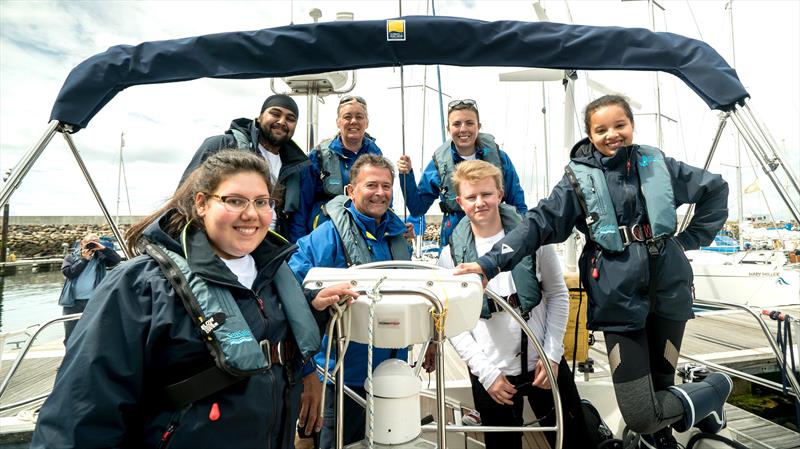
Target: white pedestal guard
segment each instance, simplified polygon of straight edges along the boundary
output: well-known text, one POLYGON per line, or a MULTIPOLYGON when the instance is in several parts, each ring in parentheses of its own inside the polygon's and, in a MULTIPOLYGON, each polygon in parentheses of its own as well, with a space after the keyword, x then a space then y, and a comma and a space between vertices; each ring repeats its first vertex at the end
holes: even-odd
MULTIPOLYGON (((344 282, 351 282, 352 288, 360 292, 369 292, 382 277, 388 276, 379 287, 383 298, 375 306, 374 346, 384 348, 401 348, 429 341, 434 337, 434 329, 431 315, 432 303, 423 296, 436 297, 447 310, 444 325, 444 336, 451 337, 474 328, 479 317, 482 304, 483 290, 479 277, 475 275, 455 276, 448 270, 388 269, 354 269, 313 268, 308 273, 304 282, 305 288, 322 288, 344 282)), ((368 332, 369 308, 372 301, 366 294, 362 294, 350 307, 351 318, 350 341, 368 344, 368 332)))

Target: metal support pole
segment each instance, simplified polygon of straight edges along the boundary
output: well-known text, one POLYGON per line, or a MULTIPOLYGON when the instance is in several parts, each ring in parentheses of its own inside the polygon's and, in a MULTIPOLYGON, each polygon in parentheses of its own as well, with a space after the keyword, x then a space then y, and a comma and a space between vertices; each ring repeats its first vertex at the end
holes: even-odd
MULTIPOLYGON (((0 238, 0 262, 6 262, 7 245, 9 222, 9 204, 3 204, 3 215, 2 234, 0 238)), ((0 269, 0 276, 4 274, 0 269)))
POLYGON ((744 116, 748 118, 752 122, 753 126, 760 134, 773 154, 773 159, 780 163, 789 181, 794 187, 796 192, 800 193, 800 185, 795 177, 795 174, 785 164, 777 152, 778 147, 773 137, 752 110, 746 102, 740 110, 741 110, 744 116))
MULTIPOLYGON (((662 121, 662 113, 660 91, 660 80, 659 71, 654 71, 655 80, 654 84, 655 90, 655 97, 657 110, 656 111, 656 133, 658 145, 658 148, 663 149, 664 147, 662 121)), ((659 6, 663 10, 663 6, 655 4, 654 0, 649 0, 648 5, 651 21, 651 30, 656 33, 655 18, 655 5, 659 6)))
POLYGON ((0 206, 6 205, 10 197, 17 188, 32 166, 54 135, 60 123, 56 120, 50 121, 47 128, 41 138, 32 146, 15 167, 8 180, 4 185, 0 193, 0 206))
MULTIPOLYGON (((719 144, 728 119, 731 115, 730 111, 720 115, 718 127, 712 142, 712 144, 703 167, 704 170, 708 170, 712 159, 719 144)), ((693 214, 694 204, 690 204, 679 228, 679 233, 686 229, 693 214)))
POLYGON ((307 131, 307 153, 310 153, 315 146, 318 138, 318 119, 317 96, 315 93, 309 92, 307 95, 307 112, 308 116, 307 131))
MULTIPOLYGON (((563 81, 565 90, 564 109, 564 123, 563 146, 567 161, 568 161, 571 148, 576 140, 574 127, 576 114, 575 99, 575 91, 574 78, 569 74, 565 74, 563 81)), ((565 243, 565 265, 566 271, 571 272, 577 271, 577 247, 575 238, 569 238, 565 243)), ((548 185, 544 192, 551 187, 548 185)), ((549 167, 545 167, 545 170, 549 171, 549 167)), ((577 232, 573 228, 573 235, 577 232)))
POLYGON ((756 142, 755 137, 739 115, 733 113, 731 117, 735 126, 736 126, 745 142, 751 151, 762 166, 765 173, 768 177, 791 213, 795 220, 800 222, 800 212, 793 203, 787 192, 774 172, 777 167, 773 166, 774 162, 770 159, 761 146, 756 142))
POLYGON ((445 429, 446 423, 446 408, 444 399, 445 393, 445 385, 444 368, 445 364, 444 355, 444 335, 442 327, 435 329, 436 359, 436 375, 437 397, 437 412, 438 416, 437 423, 437 442, 439 448, 446 448, 446 433, 445 429))
POLYGON ((104 216, 109 224, 112 232, 116 237, 125 256, 130 259, 132 256, 129 252, 125 244, 125 241, 109 212, 90 175, 69 133, 66 132, 62 134, 78 164, 78 165, 99 205, 104 216))

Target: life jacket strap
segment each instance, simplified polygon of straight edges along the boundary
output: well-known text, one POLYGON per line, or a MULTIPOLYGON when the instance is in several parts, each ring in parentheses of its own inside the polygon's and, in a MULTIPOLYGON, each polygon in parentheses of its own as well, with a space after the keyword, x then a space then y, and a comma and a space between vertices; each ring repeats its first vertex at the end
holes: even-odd
MULTIPOLYGON (((509 305, 513 308, 519 310, 521 304, 517 293, 514 293, 504 298, 509 305)), ((490 299, 487 302, 490 313, 494 313, 499 311, 503 311, 503 309, 497 306, 494 300, 490 299)))
MULTIPOLYGON (((162 402, 172 409, 179 410, 198 400, 202 399, 246 378, 248 376, 235 376, 226 372, 215 365, 184 380, 174 383, 163 388, 162 402)), ((273 343, 266 339, 259 342, 268 364, 267 370, 275 365, 289 366, 298 352, 293 342, 289 341, 282 341, 273 343)))
POLYGON ((642 223, 640 224, 635 224, 632 226, 619 226, 618 229, 624 245, 626 247, 635 242, 645 242, 652 239, 653 237, 652 229, 648 223, 642 223))

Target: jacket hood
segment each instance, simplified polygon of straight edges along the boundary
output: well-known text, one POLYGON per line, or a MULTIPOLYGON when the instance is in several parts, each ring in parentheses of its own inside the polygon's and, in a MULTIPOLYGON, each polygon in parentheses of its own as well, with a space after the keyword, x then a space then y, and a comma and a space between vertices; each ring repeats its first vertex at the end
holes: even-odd
POLYGON ((595 165, 593 154, 596 151, 594 145, 590 142, 588 137, 585 137, 573 146, 570 152, 570 159, 576 162, 582 162, 591 165, 595 165))
MULTIPOLYGON (((196 226, 187 228, 185 242, 180 241, 180 236, 170 236, 163 228, 163 224, 173 211, 168 211, 146 228, 143 234, 149 241, 160 244, 172 251, 186 257, 192 271, 211 281, 236 287, 240 287, 237 279, 224 263, 214 252, 204 230, 196 226)), ((297 247, 270 230, 265 239, 251 254, 255 261, 258 271, 258 276, 254 288, 264 282, 269 282, 281 263, 287 260, 297 247)))
POLYGON ((570 152, 570 159, 575 162, 598 168, 614 168, 622 164, 634 154, 637 153, 638 145, 634 144, 626 147, 622 147, 612 156, 608 157, 601 154, 590 141, 588 137, 586 137, 576 143, 572 148, 570 152))
MULTIPOLYGON (((281 161, 283 165, 301 164, 304 166, 309 164, 308 157, 294 141, 291 139, 283 145, 280 150, 281 161)), ((254 150, 257 150, 258 138, 261 132, 255 120, 246 118, 239 118, 233 120, 230 125, 229 130, 235 129, 251 137, 251 142, 255 143, 254 150)))

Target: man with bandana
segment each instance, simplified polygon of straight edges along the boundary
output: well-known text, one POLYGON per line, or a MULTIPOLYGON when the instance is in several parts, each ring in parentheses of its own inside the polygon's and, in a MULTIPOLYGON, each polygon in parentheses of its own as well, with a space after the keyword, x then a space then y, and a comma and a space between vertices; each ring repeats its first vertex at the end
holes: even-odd
POLYGON ((303 173, 310 164, 308 157, 292 139, 297 123, 299 113, 297 104, 290 96, 277 94, 268 97, 262 106, 260 115, 254 119, 241 118, 233 120, 228 130, 223 134, 207 138, 196 152, 181 178, 181 182, 210 155, 222 149, 236 148, 261 155, 269 162, 271 183, 270 190, 276 192, 275 197, 278 203, 275 209, 272 224, 273 230, 288 240, 294 242, 306 234, 306 225, 310 199, 306 199, 302 193, 300 183, 303 173))

